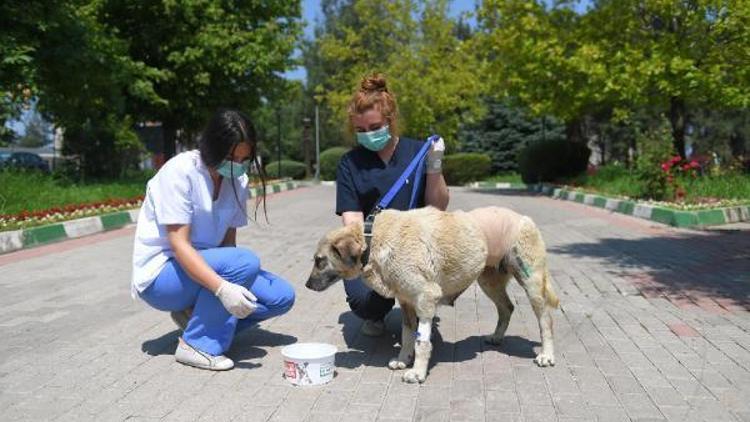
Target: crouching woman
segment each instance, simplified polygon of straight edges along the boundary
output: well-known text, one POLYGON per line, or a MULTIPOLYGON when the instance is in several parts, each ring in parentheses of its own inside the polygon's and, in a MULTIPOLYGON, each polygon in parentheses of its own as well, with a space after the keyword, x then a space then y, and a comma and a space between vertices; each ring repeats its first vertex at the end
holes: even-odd
POLYGON ((145 198, 139 214, 134 244, 132 294, 158 310, 171 312, 172 318, 183 330, 175 354, 177 362, 204 369, 225 370, 234 367, 234 362, 223 354, 229 349, 236 332, 264 320, 287 312, 294 303, 294 290, 288 282, 261 268, 258 257, 250 250, 236 246, 236 229, 248 224, 246 205, 248 177, 246 173, 251 163, 257 163, 257 142, 253 126, 246 116, 235 110, 221 110, 212 117, 201 136, 198 149, 181 153, 169 160, 148 183, 145 198))

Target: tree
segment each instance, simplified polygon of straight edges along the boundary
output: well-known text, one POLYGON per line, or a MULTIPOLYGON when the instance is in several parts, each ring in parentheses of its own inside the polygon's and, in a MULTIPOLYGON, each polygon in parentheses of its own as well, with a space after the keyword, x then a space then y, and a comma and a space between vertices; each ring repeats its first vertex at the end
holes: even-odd
POLYGON ((127 51, 127 43, 107 31, 98 18, 100 1, 65 2, 37 24, 43 33, 33 57, 39 109, 65 132, 63 154, 77 156, 81 163, 82 177, 119 177, 126 169, 127 163, 120 159, 129 151, 139 147, 133 131, 133 120, 128 114, 128 99, 145 103, 157 103, 161 100, 154 90, 154 83, 165 77, 165 73, 131 58, 127 51))
POLYGON ((750 2, 739 0, 694 0, 677 2, 664 0, 600 0, 592 11, 590 33, 606 51, 613 52, 606 59, 612 85, 617 86, 621 96, 637 105, 656 106, 666 111, 672 126, 673 144, 680 155, 685 156, 685 141, 691 107, 713 107, 723 109, 748 109, 750 101, 750 2))
POLYGON ((290 159, 296 161, 303 161, 304 157, 302 146, 302 118, 308 115, 306 107, 311 100, 305 97, 301 82, 292 82, 287 84, 286 89, 282 91, 277 90, 273 96, 268 96, 263 103, 253 114, 253 120, 262 143, 262 151, 265 162, 278 160, 278 143, 280 139, 282 159, 290 159))
POLYGON ((517 157, 520 150, 530 143, 546 140, 565 139, 564 126, 553 118, 549 117, 533 118, 524 113, 521 108, 512 106, 509 102, 500 102, 496 100, 490 100, 487 109, 487 113, 478 123, 462 127, 459 133, 459 137, 462 141, 461 152, 478 152, 488 154, 492 160, 492 173, 518 171, 517 157))
POLYGON ((393 2, 381 2, 373 0, 358 0, 349 2, 325 2, 323 11, 329 13, 317 32, 316 49, 318 54, 313 81, 319 84, 314 88, 319 97, 332 111, 329 124, 340 127, 347 121, 346 106, 361 78, 373 72, 383 72, 388 78, 392 91, 396 93, 401 115, 402 134, 423 137, 431 133, 441 133, 452 149, 458 145, 456 136, 460 122, 475 120, 482 112, 481 96, 483 88, 478 71, 481 67, 467 41, 460 40, 457 36, 456 23, 447 16, 447 2, 443 0, 429 1, 400 0, 393 2), (342 20, 335 20, 335 16, 341 16, 342 20))
MULTIPOLYGON (((28 108, 33 95, 34 83, 34 71, 33 56, 39 45, 40 32, 36 30, 37 22, 42 19, 43 2, 34 0, 26 2, 0 2, 0 143, 10 143, 14 137, 13 132, 5 126, 6 122, 19 116, 22 109, 28 108)), ((46 8, 52 12, 57 6, 57 1, 48 1, 46 8)))
POLYGON ((750 113, 746 110, 719 111, 708 109, 699 109, 691 113, 691 124, 692 130, 689 137, 692 141, 692 154, 705 155, 711 152, 716 152, 722 160, 745 157, 750 147, 750 113))
POLYGON ((166 157, 173 155, 178 128, 186 133, 195 133, 201 128, 210 113, 219 107, 234 107, 249 111, 259 106, 264 95, 283 84, 280 74, 293 64, 291 54, 300 31, 300 3, 292 0, 276 0, 264 2, 229 2, 218 0, 195 0, 136 2, 125 0, 103 0, 97 15, 106 27, 106 31, 127 43, 127 56, 151 68, 158 69, 165 76, 154 82, 154 90, 161 101, 144 101, 140 96, 127 94, 128 111, 139 118, 161 121, 164 129, 165 145, 164 152, 166 157))
POLYGON ((174 138, 178 128, 187 134, 195 133, 207 115, 220 105, 250 110, 259 103, 262 94, 281 84, 279 74, 291 62, 290 55, 298 30, 299 2, 284 0, 257 3, 194 0, 142 2, 129 2, 117 0, 26 1, 0 3, 0 50, 2 57, 0 64, 0 122, 17 115, 19 104, 38 97, 40 110, 65 131, 64 153, 78 155, 88 176, 116 176, 123 168, 120 157, 131 157, 142 147, 132 131, 135 120, 162 120, 167 136, 167 154, 174 151, 174 138))
POLYGON ((664 112, 670 120, 675 148, 683 157, 691 107, 714 107, 722 109, 746 109, 750 103, 750 33, 750 3, 737 0, 695 0, 675 2, 670 0, 600 0, 585 14, 579 15, 568 7, 568 1, 556 2, 552 9, 537 1, 511 0, 490 0, 482 3, 479 14, 480 34, 476 39, 479 47, 486 49, 490 72, 489 77, 497 91, 517 98, 535 112, 555 115, 566 122, 569 140, 582 139, 583 121, 592 116, 609 115, 615 124, 625 121, 640 109, 654 110, 657 115, 664 112))
POLYGON ((491 91, 501 98, 507 96, 514 98, 536 115, 552 115, 565 122, 567 138, 572 141, 583 142, 582 123, 586 114, 613 102, 612 91, 607 85, 608 75, 603 59, 605 53, 595 41, 585 37, 583 18, 567 6, 567 2, 556 2, 556 6, 548 10, 543 2, 522 0, 488 0, 482 3, 478 14, 479 32, 474 41, 475 50, 482 52, 488 64, 486 75, 491 85, 491 91))

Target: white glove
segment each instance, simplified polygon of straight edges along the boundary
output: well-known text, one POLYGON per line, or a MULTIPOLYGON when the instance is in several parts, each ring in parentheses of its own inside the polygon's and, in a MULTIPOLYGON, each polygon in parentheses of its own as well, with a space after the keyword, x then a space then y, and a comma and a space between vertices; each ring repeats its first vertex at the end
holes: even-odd
POLYGON ((427 156, 426 165, 426 174, 442 173, 442 159, 444 154, 445 148, 445 144, 443 138, 439 137, 437 141, 434 142, 427 156))
POLYGON ((234 316, 240 319, 245 318, 257 309, 257 298, 246 288, 237 284, 234 284, 224 280, 216 291, 215 294, 229 313, 234 316))

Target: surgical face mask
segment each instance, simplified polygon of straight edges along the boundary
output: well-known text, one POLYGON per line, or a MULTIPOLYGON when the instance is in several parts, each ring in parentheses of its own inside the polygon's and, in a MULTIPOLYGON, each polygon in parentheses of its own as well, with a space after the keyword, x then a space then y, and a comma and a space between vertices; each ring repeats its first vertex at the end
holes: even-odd
POLYGON ((227 178, 238 178, 247 173, 249 169, 250 165, 249 159, 241 163, 237 163, 233 161, 229 160, 223 160, 216 169, 219 174, 227 178))
POLYGON ((368 132, 357 132, 356 135, 358 143, 369 150, 377 152, 383 149, 390 139, 389 126, 385 125, 379 129, 368 132))

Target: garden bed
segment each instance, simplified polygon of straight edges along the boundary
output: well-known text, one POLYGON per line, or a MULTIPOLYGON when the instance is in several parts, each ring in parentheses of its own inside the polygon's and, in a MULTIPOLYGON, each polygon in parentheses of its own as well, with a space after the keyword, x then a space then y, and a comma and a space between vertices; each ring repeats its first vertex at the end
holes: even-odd
POLYGON ((664 179, 668 184, 667 196, 671 196, 674 200, 658 200, 639 198, 644 195, 645 183, 631 172, 619 166, 611 166, 574 178, 562 184, 537 184, 529 185, 517 182, 513 175, 504 175, 468 185, 472 188, 485 189, 526 189, 543 193, 559 199, 569 200, 679 227, 699 227, 745 221, 750 221, 750 176, 736 173, 695 176, 689 175, 678 175, 664 179))

